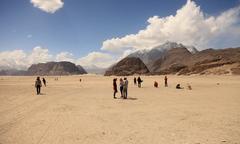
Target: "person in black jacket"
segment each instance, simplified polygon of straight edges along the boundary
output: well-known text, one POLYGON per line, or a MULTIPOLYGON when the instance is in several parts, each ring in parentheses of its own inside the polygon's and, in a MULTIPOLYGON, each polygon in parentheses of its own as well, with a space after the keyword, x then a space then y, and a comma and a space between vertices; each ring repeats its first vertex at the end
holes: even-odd
POLYGON ((140 79, 142 78, 138 77, 137 81, 138 83, 138 87, 141 88, 141 83, 144 81, 140 79))
POLYGON ((165 87, 168 87, 168 79, 166 75, 164 79, 165 87))
POLYGON ((116 98, 116 93, 118 92, 117 89, 117 79, 115 77, 113 80, 113 92, 114 90, 113 96, 115 100, 116 98))
POLYGON ((138 84, 137 83, 137 80, 135 76, 134 78, 134 85, 138 84))
POLYGON ((41 88, 42 84, 40 78, 41 77, 37 77, 36 82, 35 80, 35 85, 37 93, 38 96, 41 92, 41 88))
POLYGON ((42 78, 43 83, 46 88, 46 82, 45 78, 42 78))

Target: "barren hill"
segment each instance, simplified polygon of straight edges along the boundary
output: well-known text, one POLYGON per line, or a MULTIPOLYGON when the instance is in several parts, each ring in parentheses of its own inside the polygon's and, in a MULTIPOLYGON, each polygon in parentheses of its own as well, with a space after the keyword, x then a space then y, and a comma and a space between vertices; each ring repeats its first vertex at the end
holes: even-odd
POLYGON ((149 71, 145 64, 144 64, 140 58, 132 57, 127 57, 123 59, 115 65, 107 70, 105 73, 105 76, 114 75, 120 76, 124 76, 136 74, 145 74, 149 73, 149 71))
POLYGON ((79 69, 76 65, 70 62, 62 61, 64 62, 50 62, 44 63, 34 64, 28 68, 28 75, 64 75, 81 74, 85 74, 86 72, 83 68, 79 69))

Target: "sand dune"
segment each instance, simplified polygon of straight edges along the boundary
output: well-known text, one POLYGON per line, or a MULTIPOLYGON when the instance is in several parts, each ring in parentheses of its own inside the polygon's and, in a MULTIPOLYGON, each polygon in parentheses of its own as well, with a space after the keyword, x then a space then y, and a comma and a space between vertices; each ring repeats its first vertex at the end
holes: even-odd
POLYGON ((240 144, 240 76, 169 76, 169 88, 163 87, 163 76, 153 76, 143 77, 143 88, 140 89, 133 85, 132 81, 133 77, 128 77, 130 82, 129 87, 129 100, 113 99, 112 92, 112 77, 108 77, 89 75, 83 76, 69 76, 59 77, 58 81, 53 80, 56 77, 46 77, 48 82, 47 87, 43 87, 42 91, 42 95, 36 95, 34 87, 35 77, 0 77, 0 144, 100 144, 104 143, 109 144, 218 144, 222 143, 235 144, 240 144), (180 90, 174 89, 177 83, 181 83, 184 87, 188 83, 192 84, 193 90, 184 89, 180 90), (160 88, 153 88, 153 81, 159 81, 160 88), (79 77, 83 80, 80 84, 79 77))

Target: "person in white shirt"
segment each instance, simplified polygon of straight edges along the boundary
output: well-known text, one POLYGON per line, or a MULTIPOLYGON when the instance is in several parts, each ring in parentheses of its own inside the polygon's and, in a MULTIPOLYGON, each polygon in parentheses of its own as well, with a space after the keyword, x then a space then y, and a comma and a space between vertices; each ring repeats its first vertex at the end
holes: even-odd
POLYGON ((127 78, 124 78, 123 92, 123 98, 126 99, 127 99, 128 93, 128 82, 127 78))

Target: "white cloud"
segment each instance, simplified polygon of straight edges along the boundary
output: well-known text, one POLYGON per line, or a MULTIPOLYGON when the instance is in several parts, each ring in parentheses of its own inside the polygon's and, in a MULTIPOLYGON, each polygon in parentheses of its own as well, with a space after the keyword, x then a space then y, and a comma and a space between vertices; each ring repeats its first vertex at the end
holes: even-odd
POLYGON ((127 49, 141 49, 150 48, 163 43, 167 41, 172 41, 189 45, 193 45, 201 49, 209 47, 218 47, 223 45, 216 43, 219 42, 223 43, 227 41, 225 36, 235 41, 228 42, 228 45, 231 45, 232 43, 236 43, 240 44, 240 33, 239 31, 240 27, 239 22, 240 24, 240 6, 230 9, 224 12, 217 16, 206 16, 201 10, 199 6, 198 7, 194 1, 188 0, 186 4, 176 12, 176 14, 161 18, 157 16, 150 17, 148 20, 148 25, 145 29, 141 30, 136 34, 132 34, 119 38, 115 38, 109 39, 103 42, 101 49, 112 52, 122 52, 127 49))
POLYGON ((98 52, 92 52, 88 54, 88 55, 77 60, 77 63, 83 66, 92 67, 90 66, 95 66, 99 67, 104 68, 108 67, 115 62, 115 60, 110 54, 98 52))
POLYGON ((62 52, 56 55, 56 61, 64 61, 75 62, 74 57, 73 59, 73 54, 68 52, 62 52))
POLYGON ((41 62, 45 62, 53 60, 53 58, 51 54, 50 56, 48 49, 44 48, 38 46, 38 47, 33 48, 32 52, 31 53, 27 53, 22 50, 5 51, 1 52, 0 53, 0 66, 1 68, 5 68, 10 69, 8 68, 21 69, 26 69, 32 64, 40 63, 41 62))
POLYGON ((25 53, 21 50, 13 50, 15 51, 10 51, 0 52, 0 67, 11 68, 15 68, 17 67, 18 69, 22 69, 26 68, 26 60, 27 56, 26 53, 25 53))
POLYGON ((50 54, 48 49, 38 46, 33 48, 31 52, 24 52, 23 50, 19 50, 7 51, 0 52, 0 70, 3 69, 18 69, 25 70, 30 66, 33 64, 42 63, 52 61, 69 61, 89 68, 92 67, 106 68, 107 67, 114 63, 116 60, 109 54, 98 52, 92 52, 87 55, 87 56, 80 58, 74 58, 74 54, 67 52, 60 52, 59 54, 53 55, 50 54))
POLYGON ((49 54, 49 50, 47 48, 43 48, 39 46, 38 46, 34 48, 33 49, 33 50, 30 55, 29 54, 27 58, 28 62, 28 65, 39 63, 47 62, 53 60, 53 56, 49 54))
POLYGON ((32 3, 34 7, 36 7, 48 13, 54 13, 59 9, 63 7, 64 3, 62 0, 31 0, 31 4, 32 3))

